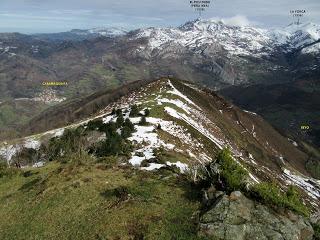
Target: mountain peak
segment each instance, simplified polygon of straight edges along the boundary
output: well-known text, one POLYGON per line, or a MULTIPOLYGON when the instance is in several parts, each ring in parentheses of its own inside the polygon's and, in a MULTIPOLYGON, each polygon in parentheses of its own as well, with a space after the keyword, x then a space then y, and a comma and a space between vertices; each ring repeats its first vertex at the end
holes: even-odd
MULTIPOLYGON (((289 46, 288 50, 294 49, 298 49, 302 48, 307 47, 311 44, 316 43, 320 38, 320 25, 310 22, 306 23, 298 24, 290 24, 283 28, 274 29, 269 31, 269 35, 271 36, 278 45, 285 45, 289 46)), ((315 53, 320 50, 320 46, 313 46, 313 48, 307 51, 311 53, 315 53)))
POLYGON ((205 30, 211 29, 215 29, 220 26, 221 27, 235 27, 231 25, 228 25, 221 19, 214 18, 208 19, 197 18, 197 19, 190 21, 187 22, 179 27, 179 29, 185 31, 200 30, 204 31, 205 30))

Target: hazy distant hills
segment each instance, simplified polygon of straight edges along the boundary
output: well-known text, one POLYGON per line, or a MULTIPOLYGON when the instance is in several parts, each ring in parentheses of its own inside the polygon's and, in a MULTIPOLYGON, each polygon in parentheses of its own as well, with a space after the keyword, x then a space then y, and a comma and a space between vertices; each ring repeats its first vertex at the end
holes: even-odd
POLYGON ((74 29, 70 31, 66 32, 55 33, 41 34, 34 34, 33 36, 38 39, 42 40, 57 41, 79 41, 91 39, 101 36, 108 37, 113 37, 127 34, 128 32, 129 31, 123 28, 109 27, 111 28, 96 28, 84 30, 80 29, 74 29))

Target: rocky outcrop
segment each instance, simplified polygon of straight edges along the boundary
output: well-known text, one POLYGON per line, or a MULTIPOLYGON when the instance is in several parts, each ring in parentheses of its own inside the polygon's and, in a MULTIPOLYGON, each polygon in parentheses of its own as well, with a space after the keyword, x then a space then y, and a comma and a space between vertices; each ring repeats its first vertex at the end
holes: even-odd
POLYGON ((286 211, 285 213, 279 213, 261 204, 255 202, 247 198, 240 192, 237 191, 231 193, 230 196, 226 195, 220 195, 216 200, 212 208, 200 217, 200 223, 199 234, 203 236, 208 236, 214 239, 235 240, 249 240, 257 239, 262 240, 266 239, 279 240, 312 240, 314 232, 309 222, 303 217, 295 214, 290 211, 286 211))

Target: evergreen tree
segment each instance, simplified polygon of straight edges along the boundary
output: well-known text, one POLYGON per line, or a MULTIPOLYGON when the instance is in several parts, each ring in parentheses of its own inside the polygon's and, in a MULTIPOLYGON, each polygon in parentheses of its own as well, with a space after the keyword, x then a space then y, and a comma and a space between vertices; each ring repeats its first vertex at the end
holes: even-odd
POLYGON ((139 125, 146 125, 147 124, 146 117, 144 116, 142 116, 140 120, 139 125))
POLYGON ((97 130, 101 127, 103 126, 103 122, 102 119, 97 119, 99 120, 93 120, 88 122, 87 125, 87 130, 92 131, 97 130))
POLYGON ((115 155, 124 154, 128 154, 131 150, 131 144, 123 139, 122 138, 118 133, 115 133, 115 134, 109 137, 104 141, 100 143, 100 144, 96 149, 96 155, 99 157, 115 155))
POLYGON ((133 131, 134 133, 135 127, 134 129, 134 124, 131 122, 129 118, 127 118, 124 123, 123 125, 124 127, 128 127, 132 133, 133 131))
POLYGON ((131 130, 128 126, 124 126, 121 131, 121 137, 124 139, 126 139, 131 136, 132 131, 131 130))
POLYGON ((116 131, 117 129, 117 127, 115 123, 114 122, 110 122, 106 124, 105 124, 102 130, 102 131, 106 133, 106 137, 108 138, 113 136, 118 133, 116 131))
POLYGON ((117 117, 116 123, 117 127, 121 127, 124 122, 124 119, 122 113, 117 117))
POLYGON ((150 112, 150 111, 147 107, 144 112, 145 112, 145 116, 149 116, 150 112))
POLYGON ((139 115, 139 111, 137 105, 135 104, 136 105, 132 105, 131 108, 130 117, 137 117, 139 115))
POLYGON ((118 116, 122 115, 122 110, 121 109, 117 109, 116 112, 117 117, 118 116))

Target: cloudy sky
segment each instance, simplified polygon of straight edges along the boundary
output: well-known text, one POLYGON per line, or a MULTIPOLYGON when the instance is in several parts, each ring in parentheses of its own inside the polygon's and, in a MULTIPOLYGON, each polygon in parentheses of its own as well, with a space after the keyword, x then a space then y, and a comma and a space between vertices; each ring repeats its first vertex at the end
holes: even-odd
MULTIPOLYGON (((16 31, 26 33, 53 32, 65 31, 76 28, 81 29, 86 29, 96 27, 108 27, 112 26, 130 29, 151 26, 177 26, 189 20, 196 18, 197 14, 190 8, 190 0, 82 0, 0 0, 0 32, 9 32, 16 31)), ((292 9, 305 9, 307 12, 303 21, 314 22, 320 24, 320 0, 315 0, 213 0, 210 7, 203 15, 202 18, 221 18, 244 24, 248 22, 263 27, 270 27, 285 26, 289 24, 291 19, 289 12, 292 9)))

